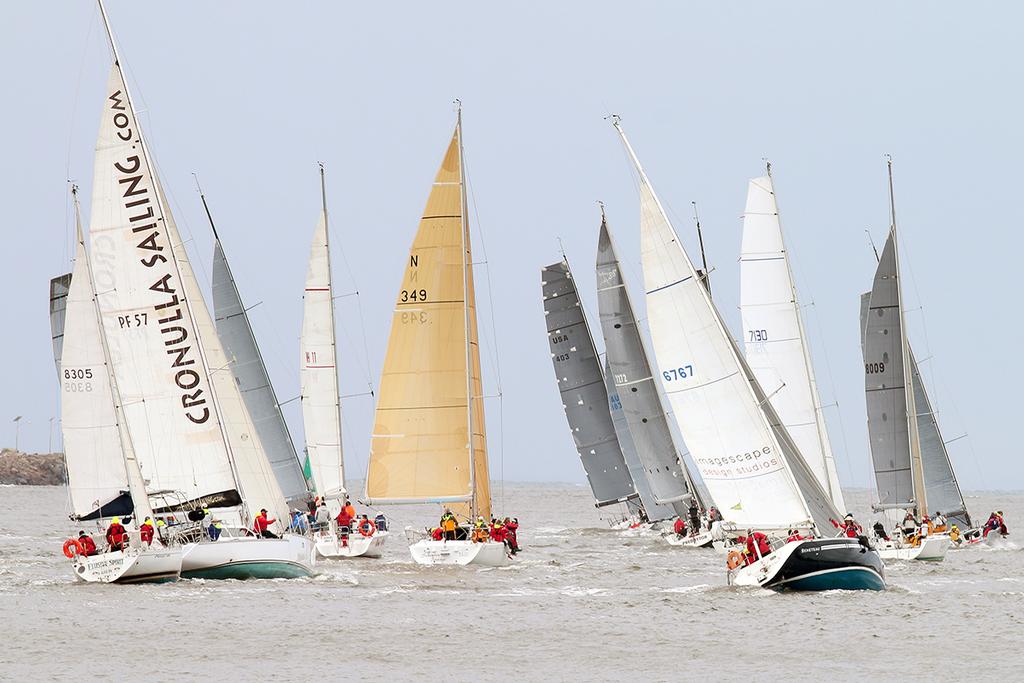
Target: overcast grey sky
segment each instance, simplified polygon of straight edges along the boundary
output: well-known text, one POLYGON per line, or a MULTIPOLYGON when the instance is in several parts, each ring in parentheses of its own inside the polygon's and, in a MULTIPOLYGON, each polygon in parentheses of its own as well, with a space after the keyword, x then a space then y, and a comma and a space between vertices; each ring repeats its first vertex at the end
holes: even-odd
MULTIPOLYGON (((376 384, 404 259, 454 121, 452 99, 462 98, 476 252, 484 352, 489 393, 496 393, 491 304, 501 360, 504 448, 499 450, 499 402, 487 403, 493 476, 516 480, 584 481, 554 385, 540 302, 539 267, 558 259, 560 236, 591 314, 597 314, 592 273, 599 220, 595 200, 604 200, 641 307, 635 182, 606 114, 617 112, 689 249, 695 248, 690 201, 699 202, 716 299, 734 332, 739 330, 737 261, 746 184, 771 158, 787 243, 792 252, 820 381, 832 438, 844 485, 870 484, 858 321, 858 294, 870 286, 874 265, 865 229, 881 244, 888 223, 884 153, 893 154, 912 338, 948 441, 968 432, 950 448, 965 488, 1024 487, 1024 465, 1014 438, 1021 373, 1013 352, 1024 333, 1018 301, 1023 204, 1018 199, 1024 53, 1019 37, 1024 8, 1011 3, 789 3, 595 2, 519 3, 352 3, 186 2, 154 4, 110 0, 108 8, 173 210, 201 275, 208 279, 212 246, 191 173, 199 173, 242 292, 251 314, 281 401, 298 395, 298 336, 308 247, 319 207, 316 160, 327 162, 337 292, 361 292, 338 301, 342 393, 359 394, 376 384)), ((47 280, 68 269, 72 223, 65 179, 81 184, 88 218, 93 150, 110 58, 94 3, 10 3, 0 30, 6 104, 0 116, 6 143, 0 177, 3 223, 0 445, 14 445, 13 416, 25 415, 21 448, 46 450, 50 417, 58 415, 58 390, 49 341, 47 280)), ((355 395, 342 402, 349 476, 362 477, 372 422, 372 398, 355 395)), ((285 408, 299 447, 302 433, 297 401, 285 408)))

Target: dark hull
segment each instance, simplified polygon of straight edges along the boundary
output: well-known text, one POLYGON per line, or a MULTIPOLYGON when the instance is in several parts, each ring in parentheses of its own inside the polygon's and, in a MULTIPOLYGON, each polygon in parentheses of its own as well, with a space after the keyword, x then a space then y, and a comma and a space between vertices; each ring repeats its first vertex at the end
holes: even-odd
POLYGON ((767 588, 811 591, 830 590, 884 590, 885 586, 883 563, 877 552, 857 539, 842 538, 803 541, 789 556, 775 574, 762 585, 767 588))

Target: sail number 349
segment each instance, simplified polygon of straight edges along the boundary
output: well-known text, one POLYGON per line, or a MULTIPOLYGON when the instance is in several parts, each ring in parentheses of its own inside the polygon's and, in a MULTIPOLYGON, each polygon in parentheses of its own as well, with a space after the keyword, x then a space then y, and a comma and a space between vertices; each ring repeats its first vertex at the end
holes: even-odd
POLYGON ((406 302, 415 301, 422 302, 427 300, 427 291, 424 289, 414 290, 405 290, 403 289, 400 294, 400 302, 404 303, 406 302))

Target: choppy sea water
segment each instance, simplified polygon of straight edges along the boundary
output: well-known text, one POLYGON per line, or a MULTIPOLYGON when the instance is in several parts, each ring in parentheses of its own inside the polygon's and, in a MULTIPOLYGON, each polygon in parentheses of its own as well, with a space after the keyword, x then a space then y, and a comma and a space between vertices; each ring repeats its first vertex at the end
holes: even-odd
MULTIPOLYGON (((322 562, 314 579, 209 582, 187 581, 162 586, 112 586, 75 583, 60 547, 73 528, 64 518, 66 492, 59 487, 0 487, 0 680, 423 680, 649 680, 1008 681, 1024 677, 1024 552, 1016 548, 953 550, 942 564, 894 562, 886 566, 889 589, 884 592, 781 594, 759 589, 735 589, 725 586, 724 558, 713 551, 670 547, 654 534, 611 530, 592 505, 585 486, 505 485, 501 512, 521 519, 520 541, 526 547, 512 567, 500 569, 430 568, 413 564, 401 532, 391 535, 382 560, 322 562)), ((968 497, 972 513, 983 518, 994 508, 1004 510, 1012 536, 1024 547, 1024 494, 983 493, 968 497)), ((432 507, 390 507, 394 527, 426 525, 436 517, 432 507)), ((853 511, 866 518, 867 493, 853 491, 853 511)))

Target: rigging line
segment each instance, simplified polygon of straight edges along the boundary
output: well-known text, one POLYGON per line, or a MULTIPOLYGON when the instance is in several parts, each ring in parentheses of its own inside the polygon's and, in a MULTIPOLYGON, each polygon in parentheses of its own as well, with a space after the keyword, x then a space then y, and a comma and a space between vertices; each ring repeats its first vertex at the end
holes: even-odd
MULTIPOLYGON (((77 115, 80 93, 86 61, 86 56, 97 22, 96 11, 90 11, 91 18, 82 50, 72 103, 71 114, 68 131, 68 136, 66 152, 66 164, 65 177, 73 184, 71 177, 72 146, 74 137, 75 123, 78 119, 77 115)), ((63 245, 63 252, 60 266, 61 270, 72 258, 72 244, 77 240, 73 235, 72 222, 73 206, 72 195, 68 192, 65 196, 65 237, 63 245)))

